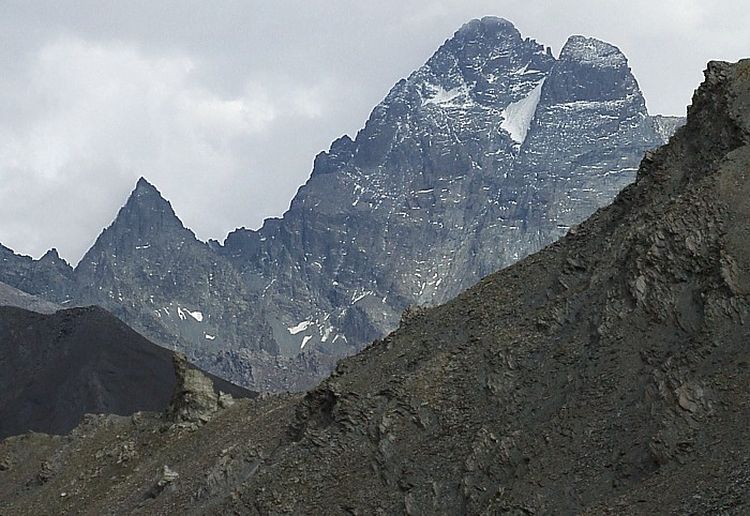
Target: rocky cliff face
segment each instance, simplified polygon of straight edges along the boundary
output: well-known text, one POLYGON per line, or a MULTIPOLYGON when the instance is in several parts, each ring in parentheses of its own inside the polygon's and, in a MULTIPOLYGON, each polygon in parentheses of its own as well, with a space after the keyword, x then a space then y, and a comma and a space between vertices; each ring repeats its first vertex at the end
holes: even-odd
POLYGON ((134 421, 83 425, 65 440, 33 435, 0 443, 0 512, 8 514, 100 513, 112 510, 149 513, 346 514, 659 514, 663 513, 746 514, 750 511, 750 425, 750 354, 747 324, 750 310, 750 59, 734 64, 712 62, 690 108, 687 123, 666 146, 645 156, 634 183, 623 190, 614 202, 568 232, 560 241, 483 280, 443 306, 409 312, 397 331, 340 363, 333 375, 306 395, 278 395, 237 403, 196 431, 155 432, 162 420, 157 416, 134 421), (105 452, 132 442, 133 458, 122 464, 105 452), (168 468, 170 487, 152 495, 168 468))
POLYGON ((337 359, 360 349, 368 342, 395 328, 404 309, 410 305, 429 305, 445 301, 486 275, 547 245, 612 198, 630 181, 644 152, 663 143, 677 122, 648 116, 644 99, 622 53, 613 45, 580 36, 571 36, 557 59, 538 42, 523 37, 509 21, 487 17, 464 25, 417 71, 397 83, 377 107, 354 140, 344 135, 316 158, 310 180, 300 188, 284 218, 268 220, 259 231, 237 230, 229 235, 223 245, 201 243, 177 219, 168 203, 146 181, 140 181, 125 207, 77 267, 72 281, 75 303, 100 303, 161 344, 183 351, 207 369, 263 391, 308 388, 330 371, 337 359))
POLYGON ((142 178, 111 226, 106 228, 75 269, 76 297, 77 302, 96 302, 130 323, 138 330, 171 348, 193 354, 206 348, 238 347, 277 352, 274 342, 265 330, 261 311, 257 309, 257 294, 248 288, 238 272, 206 244, 197 240, 193 232, 183 226, 170 205, 152 185, 142 178))
POLYGON ((310 180, 302 187, 283 219, 270 221, 258 232, 240 230, 229 235, 221 251, 262 288, 269 320, 284 354, 296 354, 303 348, 334 355, 358 349, 361 344, 394 328, 404 308, 411 304, 433 304, 448 299, 491 272, 545 246, 609 201, 633 179, 643 152, 664 142, 665 129, 646 113, 645 102, 623 56, 615 47, 589 38, 571 37, 556 60, 542 45, 523 37, 508 21, 490 18, 467 23, 422 68, 394 86, 353 141, 344 136, 316 159, 310 180))

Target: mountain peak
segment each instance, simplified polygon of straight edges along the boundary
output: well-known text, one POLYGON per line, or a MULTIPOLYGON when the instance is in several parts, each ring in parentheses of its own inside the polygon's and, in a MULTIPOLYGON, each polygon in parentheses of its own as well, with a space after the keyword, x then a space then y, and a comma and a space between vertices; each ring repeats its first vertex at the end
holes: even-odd
POLYGON ((138 211, 158 211, 171 213, 174 215, 171 205, 162 195, 157 188, 143 177, 140 177, 122 209, 126 210, 130 210, 134 209, 138 211))
POLYGON ((594 38, 577 35, 573 35, 567 40, 560 53, 560 60, 570 60, 577 61, 583 64, 604 67, 618 68, 627 66, 627 60, 623 53, 615 46, 606 42, 594 38))
POLYGON ((484 17, 480 19, 474 19, 466 23, 455 32, 452 38, 448 40, 449 46, 455 49, 461 49, 467 47, 506 48, 516 47, 523 44, 523 39, 519 30, 509 21, 503 18, 491 17, 484 17))
POLYGON ((141 176, 136 183, 135 187, 132 192, 131 197, 134 195, 155 195, 161 198, 163 198, 161 194, 156 187, 145 178, 141 176))
POLYGON ((116 242, 115 247, 123 245, 127 248, 134 248, 141 249, 152 238, 161 238, 168 234, 179 234, 186 232, 193 234, 190 230, 186 229, 176 214, 171 205, 151 183, 142 177, 137 182, 134 189, 112 223, 100 236, 94 246, 89 251, 87 255, 95 251, 102 245, 111 245, 112 238, 116 242))
POLYGON ((47 258, 55 259, 56 260, 60 258, 59 255, 58 251, 55 247, 51 247, 42 257, 42 259, 47 258))
POLYGON ((70 268, 70 266, 65 260, 61 258, 57 249, 53 247, 46 252, 39 260, 41 262, 45 262, 57 265, 62 265, 66 268, 70 268))
POLYGON ((518 33, 518 31, 514 24, 508 20, 503 18, 492 16, 487 16, 480 18, 471 20, 463 25, 456 33, 457 36, 462 35, 470 35, 479 33, 488 34, 496 34, 502 32, 511 32, 518 33))
POLYGON ((517 28, 508 20, 494 17, 485 17, 467 22, 432 55, 425 65, 411 75, 406 81, 398 83, 386 99, 386 103, 390 104, 410 95, 423 106, 436 106, 442 109, 455 109, 466 111, 477 105, 488 107, 501 108, 524 97, 537 86, 554 62, 554 58, 547 54, 545 47, 532 39, 524 38, 517 28))
POLYGON ((597 102, 635 99, 645 110, 645 103, 637 83, 628 65, 627 59, 617 47, 601 40, 578 35, 569 37, 561 51, 559 59, 546 82, 543 95, 547 101, 562 103, 582 101, 593 101, 597 102))

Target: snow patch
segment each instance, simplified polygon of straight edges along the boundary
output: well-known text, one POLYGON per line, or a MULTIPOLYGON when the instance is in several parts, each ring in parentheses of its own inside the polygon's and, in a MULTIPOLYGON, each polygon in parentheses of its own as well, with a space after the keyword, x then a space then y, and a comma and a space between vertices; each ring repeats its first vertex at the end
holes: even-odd
POLYGON ((448 90, 439 85, 427 84, 426 86, 429 91, 430 97, 422 100, 422 106, 430 104, 442 107, 451 107, 466 108, 472 106, 466 85, 462 85, 448 90))
POLYGON ((206 339, 211 341, 215 340, 216 337, 212 335, 208 334, 204 334, 205 338, 206 339))
MULTIPOLYGON (((187 309, 183 309, 179 306, 177 306, 177 313, 181 321, 182 320, 186 320, 188 315, 197 321, 202 323, 203 317, 202 312, 198 311, 191 311, 187 309)), ((164 310, 167 311, 166 307, 164 310)))
POLYGON ((359 301, 363 299, 365 297, 374 293, 371 291, 365 291, 359 294, 358 295, 356 291, 352 297, 351 304, 355 304, 359 301))
POLYGON ((504 119, 501 124, 501 128, 507 131, 516 143, 521 144, 524 142, 541 96, 542 85, 545 83, 543 78, 535 88, 524 98, 516 102, 509 104, 502 113, 504 119))
POLYGON ((312 339, 312 336, 304 336, 300 348, 300 349, 304 349, 305 345, 312 339))
POLYGON ((203 320, 203 315, 201 311, 195 311, 185 310, 189 316, 190 315, 193 318, 198 322, 202 322, 203 320))
POLYGON ((307 320, 299 323, 295 326, 289 327, 287 328, 289 332, 291 335, 295 335, 306 330, 313 322, 312 320, 307 320))

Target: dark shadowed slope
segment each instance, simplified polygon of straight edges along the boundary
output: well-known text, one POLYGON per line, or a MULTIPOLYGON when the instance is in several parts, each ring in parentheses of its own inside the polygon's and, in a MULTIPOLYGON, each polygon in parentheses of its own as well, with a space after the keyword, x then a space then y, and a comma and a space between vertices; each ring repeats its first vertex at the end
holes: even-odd
MULTIPOLYGON (((96 307, 71 309, 45 315, 11 307, 0 307, 0 438, 31 431, 63 434, 76 426, 85 413, 109 413, 127 415, 139 411, 163 411, 168 405, 176 383, 171 351, 152 344, 106 311, 96 307)), ((216 385, 221 391, 244 397, 251 393, 219 379, 216 385)))
POLYGON ((160 419, 90 421, 65 439, 31 435, 0 443, 0 512, 11 514, 141 512, 150 514, 207 513, 273 514, 750 514, 750 241, 750 59, 737 64, 711 63, 690 109, 688 122, 666 146, 644 158, 635 184, 555 244, 487 278, 442 307, 406 313, 398 330, 340 364, 334 374, 306 396, 272 396, 235 405, 196 432, 175 430, 158 433, 160 419), (107 450, 134 450, 124 464, 107 450))

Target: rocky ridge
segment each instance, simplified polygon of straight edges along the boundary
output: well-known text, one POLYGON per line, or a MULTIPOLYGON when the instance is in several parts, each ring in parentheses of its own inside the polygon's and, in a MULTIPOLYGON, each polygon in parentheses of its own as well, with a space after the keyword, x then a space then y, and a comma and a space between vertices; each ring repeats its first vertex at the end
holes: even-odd
POLYGON ((333 375, 306 395, 276 395, 236 404, 196 431, 154 432, 162 419, 90 422, 65 439, 34 435, 0 442, 0 509, 5 513, 139 511, 154 514, 197 512, 371 514, 531 514, 538 513, 631 514, 679 513, 746 514, 750 508, 749 348, 746 321, 750 313, 750 59, 735 64, 711 62, 689 110, 687 125, 664 147, 644 157, 635 183, 556 243, 488 277, 444 305, 409 312, 397 331, 340 363, 333 375), (96 458, 127 440, 137 452, 126 463, 96 458), (170 487, 151 497, 152 486, 164 477, 166 463, 171 473, 170 487))

